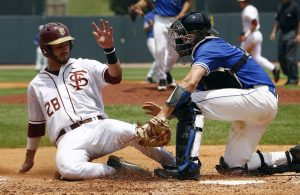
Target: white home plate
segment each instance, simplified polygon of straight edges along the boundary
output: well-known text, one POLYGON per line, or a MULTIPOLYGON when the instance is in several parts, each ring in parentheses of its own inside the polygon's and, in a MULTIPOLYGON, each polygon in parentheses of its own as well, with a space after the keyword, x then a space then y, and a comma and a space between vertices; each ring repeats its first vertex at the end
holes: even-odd
POLYGON ((200 181, 201 184, 208 184, 225 185, 239 185, 252 184, 256 184, 265 183, 265 181, 261 180, 206 180, 204 181, 200 181))
POLYGON ((0 183, 6 182, 7 180, 7 178, 3 176, 0 176, 0 183))

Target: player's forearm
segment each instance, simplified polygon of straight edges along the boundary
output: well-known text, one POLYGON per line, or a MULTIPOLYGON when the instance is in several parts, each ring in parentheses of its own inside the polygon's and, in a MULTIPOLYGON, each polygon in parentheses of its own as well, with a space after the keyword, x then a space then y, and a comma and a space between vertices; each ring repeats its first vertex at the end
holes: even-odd
POLYGON ((175 108, 176 107, 170 107, 172 106, 165 105, 162 109, 158 114, 156 117, 165 121, 170 117, 175 108))
POLYGON ((25 158, 25 162, 29 163, 33 163, 34 161, 35 155, 37 150, 33 150, 27 149, 25 158))
POLYGON ((276 21, 273 26, 272 33, 275 34, 276 34, 276 33, 278 30, 278 22, 276 21))
POLYGON ((120 62, 117 56, 116 50, 113 46, 112 48, 106 49, 104 49, 104 52, 106 56, 107 60, 108 68, 108 72, 110 76, 116 78, 121 76, 122 72, 122 71, 121 67, 120 62))
POLYGON ((192 0, 186 0, 180 12, 176 17, 176 19, 178 19, 184 15, 188 12, 191 6, 192 2, 192 0))
POLYGON ((139 0, 135 5, 134 3, 134 7, 141 8, 142 9, 147 7, 147 1, 149 0, 139 0))

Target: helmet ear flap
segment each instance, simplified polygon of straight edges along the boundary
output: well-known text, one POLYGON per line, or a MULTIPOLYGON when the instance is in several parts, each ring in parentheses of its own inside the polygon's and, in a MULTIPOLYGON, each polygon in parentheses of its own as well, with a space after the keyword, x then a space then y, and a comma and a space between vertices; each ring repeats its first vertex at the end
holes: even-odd
POLYGON ((206 31, 210 29, 211 28, 211 24, 209 16, 206 14, 201 12, 202 18, 203 16, 204 24, 204 25, 206 29, 205 28, 206 31))
POLYGON ((43 46, 40 46, 40 48, 42 52, 43 55, 48 58, 50 57, 50 54, 49 49, 43 46))

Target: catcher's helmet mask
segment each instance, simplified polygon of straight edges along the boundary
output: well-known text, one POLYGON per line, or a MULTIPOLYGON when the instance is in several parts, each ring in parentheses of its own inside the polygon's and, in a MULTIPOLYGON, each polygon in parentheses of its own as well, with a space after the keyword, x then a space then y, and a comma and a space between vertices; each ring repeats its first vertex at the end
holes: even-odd
POLYGON ((202 40, 207 36, 211 34, 216 35, 220 34, 213 28, 210 19, 206 13, 202 12, 193 12, 185 15, 174 22, 170 27, 169 33, 169 37, 171 41, 171 44, 175 50, 176 50, 180 57, 191 55, 193 49, 196 44, 202 40))
POLYGON ((53 45, 57 45, 65 42, 69 42, 70 50, 72 49, 73 43, 72 45, 72 40, 76 40, 70 35, 68 28, 63 24, 59 22, 52 22, 54 23, 49 23, 44 25, 40 31, 40 40, 39 44, 42 51, 43 55, 49 58, 49 57, 53 57, 53 55, 51 47, 53 45))

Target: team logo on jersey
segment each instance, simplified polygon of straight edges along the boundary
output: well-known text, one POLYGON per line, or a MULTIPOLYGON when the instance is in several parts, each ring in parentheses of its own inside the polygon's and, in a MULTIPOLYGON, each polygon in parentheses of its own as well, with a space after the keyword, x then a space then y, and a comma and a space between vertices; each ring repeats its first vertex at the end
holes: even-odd
POLYGON ((86 71, 82 70, 77 70, 79 71, 70 72, 70 77, 69 77, 71 81, 70 85, 74 87, 76 91, 81 90, 88 84, 88 79, 85 78, 85 73, 87 73, 86 71))

